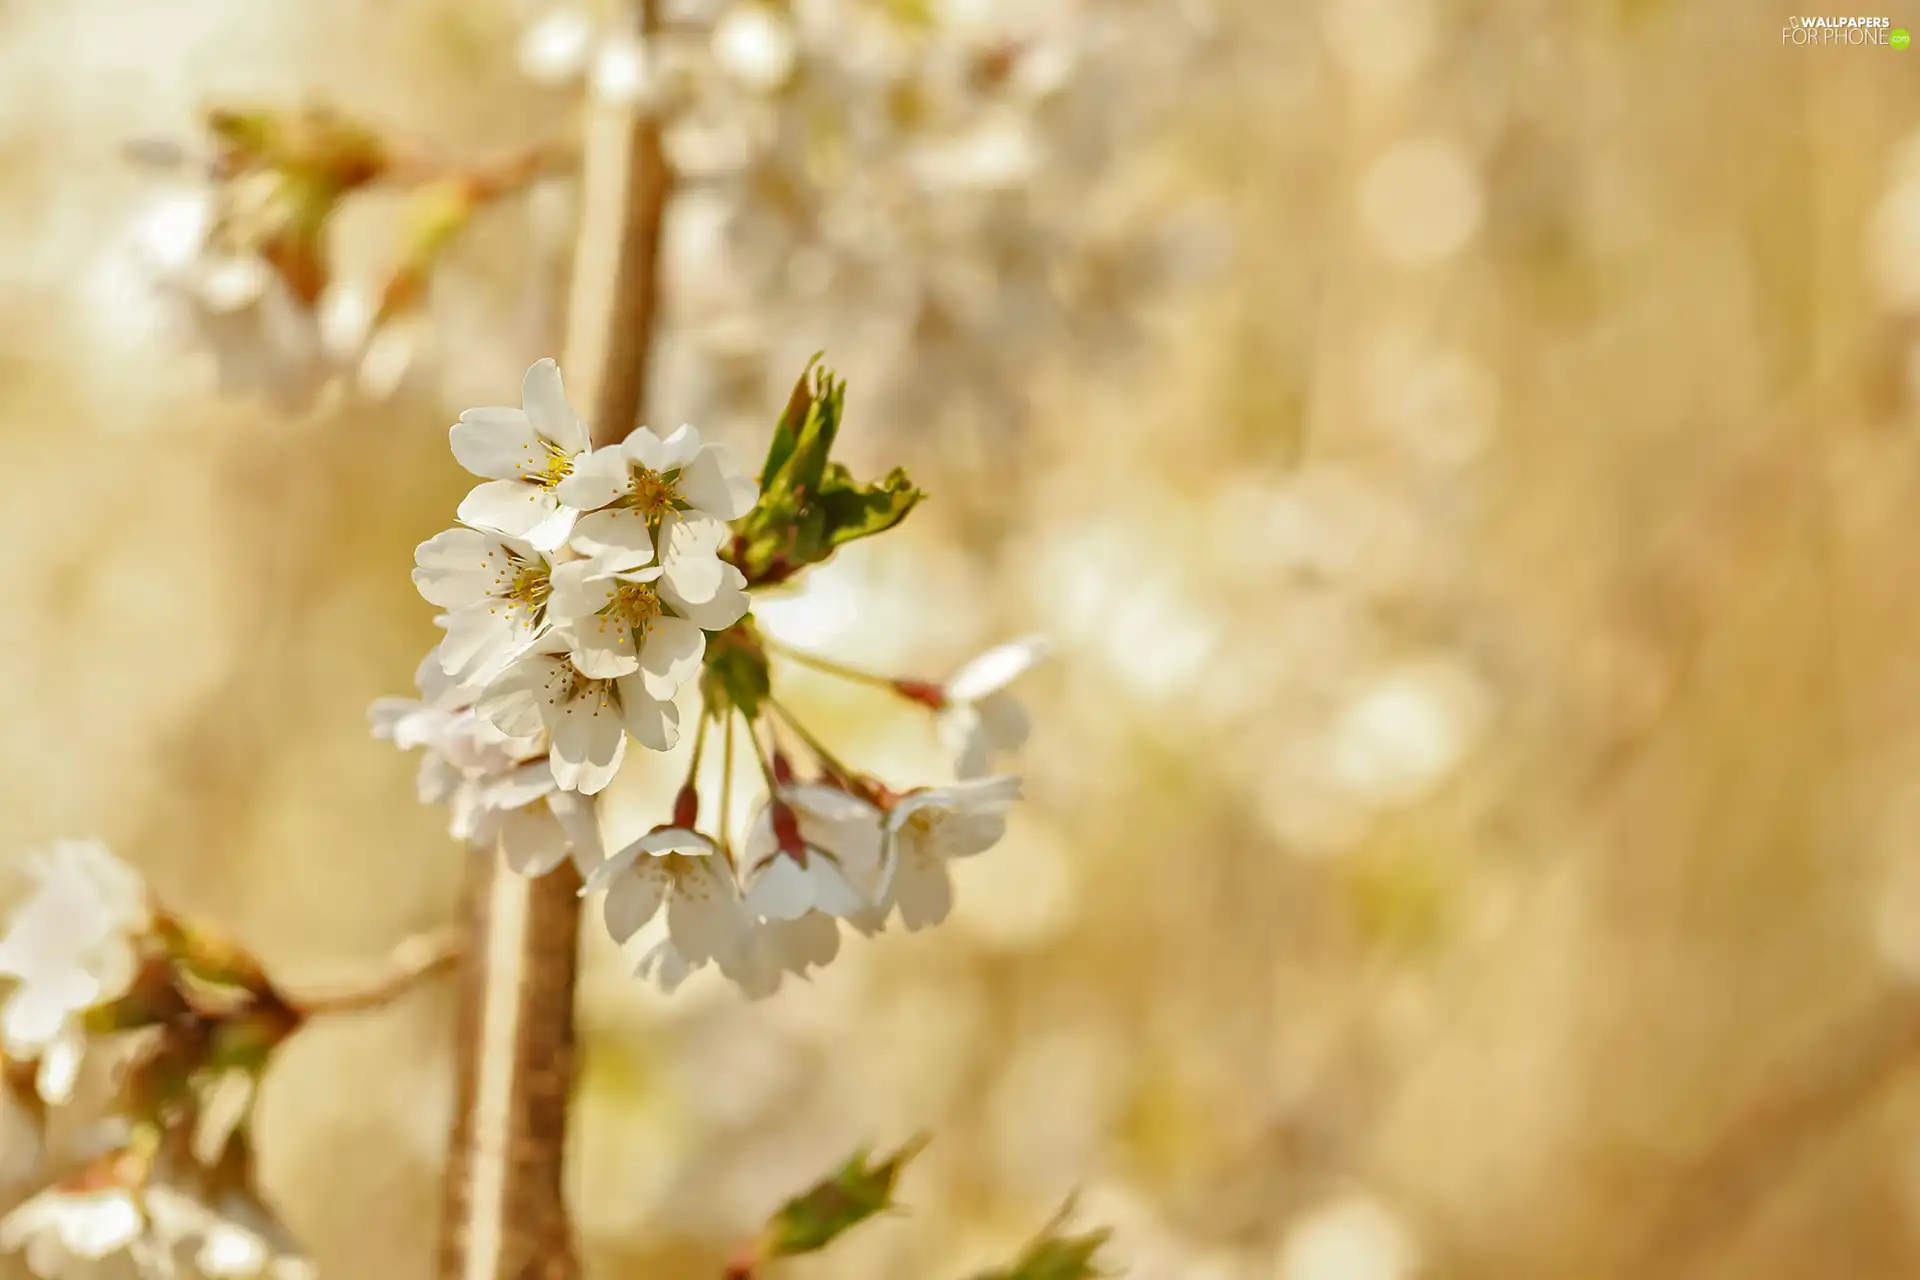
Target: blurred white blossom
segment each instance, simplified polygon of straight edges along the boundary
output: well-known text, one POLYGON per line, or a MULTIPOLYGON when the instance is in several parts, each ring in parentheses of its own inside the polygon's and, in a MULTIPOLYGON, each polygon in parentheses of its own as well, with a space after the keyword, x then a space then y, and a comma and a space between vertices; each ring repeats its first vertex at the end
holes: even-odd
POLYGON ((1371 1198, 1355 1195, 1322 1206, 1297 1223, 1287 1238, 1278 1269, 1278 1280, 1410 1280, 1418 1268, 1419 1256, 1416 1242, 1397 1218, 1385 1207, 1371 1198))
POLYGON ((49 1103, 62 1103, 70 1096, 87 1039, 80 1019, 87 1009, 118 996, 135 977, 137 937, 149 927, 150 914, 142 877, 96 841, 60 843, 31 857, 25 865, 33 890, 13 914, 0 941, 0 976, 13 980, 0 1013, 0 1044, 10 1058, 39 1062, 39 1090, 49 1103))
POLYGON ((1008 691, 1010 686, 1046 656, 1048 645, 1042 637, 1029 637, 993 647, 969 662, 938 690, 937 722, 941 738, 954 758, 956 775, 962 778, 977 778, 987 773, 996 760, 1023 747, 1031 731, 1031 720, 1023 705, 1008 691))

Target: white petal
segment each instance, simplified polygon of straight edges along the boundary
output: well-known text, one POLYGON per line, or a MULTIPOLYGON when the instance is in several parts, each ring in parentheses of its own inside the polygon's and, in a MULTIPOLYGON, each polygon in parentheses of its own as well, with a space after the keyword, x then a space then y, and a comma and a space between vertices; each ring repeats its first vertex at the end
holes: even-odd
POLYGON ((754 481, 742 474, 731 451, 723 445, 704 445, 678 478, 681 495, 695 508, 725 521, 737 519, 749 513, 758 502, 758 488, 754 481))
POLYGON ((727 565, 718 558, 718 550, 728 535, 728 528, 722 521, 698 512, 668 512, 661 521, 659 557, 666 579, 678 599, 694 605, 705 604, 713 600, 725 581, 727 565))
POLYGON ((416 546, 413 582, 428 602, 447 609, 457 609, 489 598, 510 569, 506 548, 497 539, 473 529, 454 527, 416 546))
POLYGON ((715 851, 712 840, 698 832, 682 828, 666 827, 651 832, 627 846, 627 850, 639 855, 660 856, 669 853, 681 853, 691 856, 705 856, 715 851))
POLYGON ((976 709, 970 704, 961 703, 950 706, 937 714, 936 725, 942 742, 953 757, 956 776, 963 779, 976 778, 988 773, 991 767, 991 744, 976 709))
POLYGON ((998 844, 1006 833, 1007 819, 1004 814, 977 811, 952 813, 943 821, 935 823, 926 842, 928 854, 944 859, 957 859, 975 856, 998 844))
POLYGON ((639 859, 609 883, 603 905, 603 919, 615 943, 625 944, 653 918, 667 898, 671 882, 665 867, 654 859, 639 859))
POLYGON ((751 914, 771 919, 785 920, 798 918, 814 908, 815 884, 809 870, 781 852, 756 870, 744 898, 745 909, 751 914))
POLYGON ((1000 692, 991 694, 975 703, 975 709, 980 718, 981 727, 992 750, 998 753, 1012 753, 1024 746, 1031 733, 1031 720, 1022 703, 1010 693, 1000 692))
POLYGON ((561 791, 547 796, 546 804, 566 832, 572 858, 580 874, 584 877, 592 874, 604 858, 604 848, 594 800, 578 793, 561 791))
POLYGON ((1006 687, 1044 658, 1048 647, 1044 637, 1030 636, 989 649, 970 662, 945 685, 945 693, 955 702, 975 701, 1006 687))
POLYGON ((569 633, 573 638, 572 659, 575 667, 584 674, 594 678, 613 679, 633 674, 640 667, 640 657, 633 650, 630 631, 625 624, 616 620, 589 618, 572 627, 569 633))
POLYGON ((754 871, 763 863, 776 854, 778 845, 772 822, 772 806, 770 800, 762 800, 749 823, 748 831, 742 845, 742 866, 747 870, 749 880, 754 871))
POLYGON ((552 726, 550 760, 555 780, 561 788, 591 795, 603 789, 617 773, 625 752, 626 740, 620 718, 609 705, 602 705, 598 698, 584 697, 575 700, 562 709, 552 726))
POLYGON ((552 552, 567 544, 571 536, 579 515, 574 509, 561 504, 549 494, 543 494, 550 506, 549 512, 524 535, 526 541, 543 552, 552 552))
POLYGON ((591 561, 575 560, 556 565, 551 576, 551 593, 548 600, 549 613, 558 621, 571 624, 596 614, 613 600, 617 584, 598 571, 597 566, 591 561))
POLYGON ((653 560, 654 550, 645 514, 629 507, 589 513, 577 520, 571 538, 571 546, 580 553, 593 559, 600 570, 635 568, 653 560))
POLYGON ((527 415, 521 410, 505 408, 467 410, 449 432, 450 445, 456 460, 471 473, 493 479, 506 480, 539 473, 544 467, 547 455, 527 415))
POLYGON ((570 454, 578 453, 589 447, 586 429, 565 398, 562 379, 556 363, 549 357, 539 361, 529 368, 523 380, 523 399, 526 415, 535 429, 570 454))
POLYGON ((36 1089, 43 1101, 52 1106, 63 1106, 71 1101, 85 1052, 85 1035, 75 1028, 69 1028, 47 1045, 40 1058, 36 1081, 36 1089))
POLYGON ((535 877, 547 874, 565 860, 568 850, 567 833, 552 813, 543 805, 509 811, 502 816, 499 835, 500 852, 507 868, 522 876, 535 877))
POLYGON ((716 870, 717 861, 704 861, 692 866, 684 864, 667 910, 669 931, 676 948, 691 960, 720 956, 737 947, 746 922, 731 886, 723 880, 724 869, 716 870))
POLYGON ((515 767, 503 775, 485 782, 477 787, 479 805, 486 809, 507 810, 522 808, 555 793, 555 788, 549 770, 538 760, 515 767))
POLYGON ((585 453, 574 459, 571 473, 555 487, 556 497, 564 504, 582 512, 592 512, 611 503, 630 489, 630 468, 625 451, 618 447, 606 447, 585 453))
POLYGON ((520 657, 486 687, 475 703, 475 712, 509 737, 531 737, 543 728, 547 685, 555 676, 558 664, 552 656, 544 653, 533 653, 520 657))
POLYGON ((668 751, 675 745, 679 736, 679 709, 673 702, 657 700, 648 691, 641 675, 625 676, 618 681, 626 730, 647 749, 655 751, 668 751))
MULTIPOLYGON (((540 545, 531 535, 535 530, 544 528, 561 510, 557 500, 548 492, 535 485, 515 480, 495 480, 475 487, 460 504, 457 511, 459 519, 466 524, 483 526, 540 545)), ((560 544, 554 543, 540 549, 552 549, 560 544)))
POLYGON ((499 670, 506 661, 533 636, 531 613, 523 609, 481 602, 447 615, 446 636, 438 650, 449 673, 460 673, 488 669, 499 670))
POLYGON ((665 464, 666 454, 661 439, 647 427, 643 426, 629 433, 621 447, 632 464, 657 473, 669 469, 665 464))
POLYGON ((699 672, 704 655, 705 632, 693 622, 662 615, 651 624, 637 661, 647 690, 653 697, 671 699, 680 687, 699 672))
POLYGON ((823 914, 838 917, 847 917, 860 913, 872 905, 871 899, 856 888, 851 879, 851 869, 845 863, 825 858, 811 859, 807 870, 813 882, 813 907, 823 914))
POLYGON ((660 582, 660 596, 676 613, 709 631, 724 631, 745 615, 751 603, 745 587, 745 577, 734 565, 721 563, 722 581, 719 590, 706 603, 694 604, 679 595, 670 580, 663 576, 660 582))
POLYGON ((661 463, 656 469, 663 471, 683 468, 697 456, 702 444, 700 432, 690 424, 683 424, 664 439, 658 452, 661 463))
POLYGON ((696 964, 688 961, 668 940, 657 944, 644 955, 634 970, 634 976, 657 981, 664 993, 671 994, 679 988, 691 974, 704 965, 705 961, 696 964))
POLYGON ((950 913, 953 903, 953 889, 950 875, 942 862, 918 853, 904 854, 889 892, 905 927, 911 931, 941 923, 950 913))
POLYGON ((803 783, 785 789, 784 798, 801 811, 803 817, 811 817, 827 822, 879 822, 879 811, 867 801, 841 788, 815 783, 803 783))
POLYGON ((808 967, 819 967, 830 963, 837 954, 840 942, 838 927, 832 918, 815 913, 794 920, 771 924, 762 931, 766 948, 781 966, 793 972, 804 973, 808 967))

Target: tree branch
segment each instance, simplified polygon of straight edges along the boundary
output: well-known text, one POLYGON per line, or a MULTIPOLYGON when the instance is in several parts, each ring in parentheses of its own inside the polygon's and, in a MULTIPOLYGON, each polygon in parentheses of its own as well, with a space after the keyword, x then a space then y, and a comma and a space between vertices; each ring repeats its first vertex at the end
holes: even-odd
POLYGON ((421 983, 453 967, 460 958, 463 938, 460 930, 450 928, 408 938, 392 950, 385 969, 373 978, 329 988, 317 988, 290 994, 287 1002, 304 1017, 324 1016, 365 1011, 389 1005, 421 983))
POLYGON ((1920 1058, 1920 993, 1903 988, 1884 992, 1774 1066, 1748 1100, 1682 1168, 1650 1232, 1633 1249, 1628 1275, 1691 1274, 1708 1246, 1741 1229, 1808 1156, 1874 1100, 1920 1058))
MULTIPOLYGON (((579 1273, 562 1191, 568 1105, 575 1074, 574 995, 578 960, 580 876, 570 862, 542 878, 526 881, 500 867, 497 855, 488 850, 471 855, 466 916, 470 937, 461 982, 457 1114, 445 1184, 438 1280, 576 1280, 579 1273)), ((595 105, 589 122, 564 367, 571 399, 594 426, 596 446, 618 441, 635 425, 643 405, 658 296, 658 247, 669 183, 658 121, 634 106, 595 105)), ((654 0, 642 0, 633 13, 643 38, 655 29, 654 0)))

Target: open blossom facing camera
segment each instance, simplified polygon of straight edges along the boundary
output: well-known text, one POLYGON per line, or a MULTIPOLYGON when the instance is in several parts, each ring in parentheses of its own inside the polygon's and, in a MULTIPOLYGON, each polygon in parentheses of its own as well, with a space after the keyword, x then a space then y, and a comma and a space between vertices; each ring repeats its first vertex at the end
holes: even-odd
POLYGON ((413 580, 424 599, 446 610, 445 637, 437 650, 444 672, 469 678, 497 673, 544 628, 553 569, 545 555, 520 539, 480 529, 459 527, 439 534, 416 548, 413 580))
POLYGON ((495 407, 466 410, 450 431, 451 451, 464 468, 487 481, 474 489, 460 505, 458 515, 467 524, 495 530, 547 552, 557 549, 568 540, 579 511, 563 504, 556 491, 572 472, 576 461, 588 448, 588 432, 565 398, 560 372, 549 358, 533 365, 524 376, 522 408, 495 407))
POLYGON ((642 427, 616 445, 587 450, 585 428, 566 406, 550 360, 528 372, 524 410, 470 411, 453 432, 462 463, 494 479, 461 506, 462 523, 418 547, 414 577, 447 634, 415 673, 422 698, 375 703, 374 732, 404 748, 423 748, 420 797, 450 806, 452 834, 478 844, 497 842, 514 870, 542 875, 572 853, 612 939, 647 946, 636 972, 671 990, 709 966, 756 998, 835 959, 844 924, 871 936, 896 917, 910 930, 939 922, 953 904, 946 862, 980 853, 1000 839, 1021 786, 1015 777, 974 777, 1025 738, 1026 717, 1005 688, 1040 657, 1039 641, 1002 645, 946 684, 867 673, 775 645, 753 622, 752 592, 788 582, 847 543, 897 526, 922 496, 902 471, 862 483, 831 457, 846 390, 828 371, 808 368, 777 425, 758 482, 743 473, 728 450, 685 426, 663 438, 642 427), (940 734, 959 743, 961 782, 899 789, 845 764, 776 697, 776 659, 784 658, 886 689, 937 714, 940 734), (699 691, 689 769, 669 815, 603 861, 592 798, 611 784, 632 748, 666 752, 682 738, 681 694, 699 691), (753 761, 767 789, 741 831, 728 829, 736 757, 753 761))

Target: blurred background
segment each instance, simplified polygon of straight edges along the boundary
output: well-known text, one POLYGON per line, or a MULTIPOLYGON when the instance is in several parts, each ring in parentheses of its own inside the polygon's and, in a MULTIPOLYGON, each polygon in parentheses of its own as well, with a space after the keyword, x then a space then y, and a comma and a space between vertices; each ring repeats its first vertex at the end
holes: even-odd
MULTIPOLYGON (((958 867, 959 906, 941 928, 850 943, 823 974, 754 1004, 708 974, 665 998, 590 926, 572 1191, 590 1276, 709 1276, 773 1206, 863 1143, 935 1135, 902 1189, 910 1209, 787 1271, 797 1277, 962 1276, 1010 1253, 1067 1198, 1116 1232, 1108 1260, 1136 1280, 1909 1276, 1920 1262, 1920 556, 1920 51, 1783 43, 1790 14, 1739 0, 1217 0, 1210 4, 796 3, 712 46, 728 84, 675 134, 668 328, 656 357, 652 422, 697 421, 753 459, 805 356, 820 348, 852 384, 843 447, 859 475, 904 462, 932 497, 896 535, 857 546, 757 616, 792 643, 886 671, 940 678, 995 640, 1045 631, 1056 657, 1023 686, 1039 726, 1022 766, 1030 798, 1002 847, 958 867)), ((583 96, 657 93, 662 61, 617 44, 605 13, 509 1, 15 0, 0 8, 0 532, 15 555, 1 612, 0 863, 61 837, 99 835, 144 869, 162 900, 230 929, 291 983, 348 975, 452 914, 463 861, 404 758, 366 734, 366 703, 405 692, 434 628, 408 579, 413 544, 441 529, 470 481, 447 456, 445 428, 462 406, 514 402, 525 364, 557 351, 576 191, 563 171, 480 210, 392 340, 316 393, 311 334, 263 354, 184 315, 165 277, 195 252, 194 164, 128 159, 128 142, 196 147, 208 107, 332 105, 406 145, 477 164, 576 133, 583 96)), ((405 1280, 428 1274, 451 1101, 451 993, 433 988, 389 1010, 317 1026, 288 1045, 266 1086, 259 1140, 266 1189, 329 1276, 405 1280)), ((945 776, 931 727, 908 707, 796 670, 792 697, 859 764, 907 781, 945 776)), ((407 244, 407 211, 375 187, 334 220, 338 282, 373 290, 407 244)), ((609 830, 646 827, 680 775, 672 760, 616 784, 609 830)))

